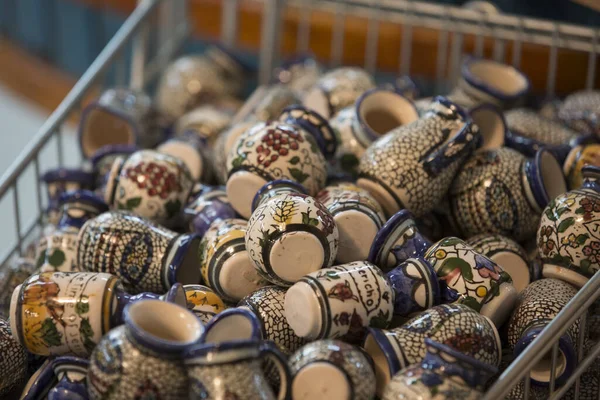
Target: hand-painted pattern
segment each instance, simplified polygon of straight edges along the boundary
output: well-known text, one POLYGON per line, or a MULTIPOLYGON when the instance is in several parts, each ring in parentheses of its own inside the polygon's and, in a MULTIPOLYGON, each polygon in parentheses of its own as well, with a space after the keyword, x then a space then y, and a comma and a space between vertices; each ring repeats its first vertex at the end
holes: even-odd
POLYGON ((17 388, 24 383, 27 376, 27 356, 24 348, 14 338, 11 332, 9 323, 0 318, 0 397, 5 398, 12 390, 17 388))

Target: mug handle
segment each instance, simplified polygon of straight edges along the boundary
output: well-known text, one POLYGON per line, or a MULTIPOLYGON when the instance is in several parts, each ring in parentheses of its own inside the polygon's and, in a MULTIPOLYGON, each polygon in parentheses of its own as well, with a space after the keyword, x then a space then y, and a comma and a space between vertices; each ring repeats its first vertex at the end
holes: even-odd
POLYGON ((285 355, 279 350, 274 342, 270 341, 264 341, 259 348, 261 358, 264 357, 270 359, 276 367, 279 374, 280 382, 280 388, 276 398, 279 400, 291 400, 291 384, 292 376, 285 355))
POLYGON ((463 158, 472 152, 474 148, 479 145, 478 137, 473 134, 472 128, 473 122, 469 119, 464 122, 464 126, 449 140, 440 147, 429 154, 424 160, 423 165, 424 169, 432 176, 436 176, 446 169, 452 163, 463 158))

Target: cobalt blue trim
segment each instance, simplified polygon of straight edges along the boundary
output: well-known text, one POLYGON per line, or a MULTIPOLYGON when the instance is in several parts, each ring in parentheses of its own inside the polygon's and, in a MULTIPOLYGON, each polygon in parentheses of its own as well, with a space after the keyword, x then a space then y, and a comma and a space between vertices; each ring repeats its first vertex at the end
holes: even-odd
MULTIPOLYGON (((196 241, 200 241, 200 236, 194 233, 195 234, 185 234, 175 237, 171 243, 173 245, 177 244, 178 247, 168 266, 167 277, 168 282, 165 282, 167 288, 169 288, 177 282, 177 272, 191 245, 196 241)), ((169 255, 171 246, 168 246, 166 256, 169 255)), ((185 283, 199 283, 197 282, 182 282, 185 283)))
MULTIPOLYGON (((545 152, 551 154, 547 149, 543 148, 536 153, 534 158, 526 161, 524 167, 527 180, 535 200, 539 208, 543 210, 550 201, 541 173, 542 164, 541 166, 542 157, 545 152)), ((561 177, 556 177, 557 179, 561 177)))
POLYGON ((140 149, 138 146, 130 144, 109 144, 111 145, 106 145, 97 150, 90 158, 90 160, 94 168, 95 168, 98 162, 103 158, 110 155, 117 154, 121 155, 122 154, 128 155, 133 153, 140 149))
POLYGON ((235 308, 227 309, 213 317, 206 326, 206 328, 200 340, 200 343, 205 343, 206 338, 210 331, 224 320, 233 316, 242 316, 250 322, 251 328, 251 332, 250 337, 237 340, 263 340, 263 334, 260 322, 257 316, 252 311, 242 308, 237 307, 235 308))
POLYGON ((336 135, 326 119, 315 111, 301 105, 292 105, 284 108, 281 114, 287 116, 282 122, 293 124, 298 126, 307 132, 311 134, 316 141, 322 153, 326 159, 330 159, 334 157, 338 146, 336 135), (295 118, 291 115, 291 111, 299 110, 311 116, 319 121, 319 125, 315 125, 306 119, 302 118, 295 118))
POLYGON ((42 175, 41 180, 46 183, 61 182, 77 182, 83 185, 87 185, 92 186, 94 182, 94 175, 81 169, 61 168, 53 169, 48 171, 42 175))
POLYGON ((288 187, 292 190, 289 191, 296 191, 304 195, 308 195, 307 189, 301 184, 297 182, 286 179, 277 179, 266 183, 257 191, 253 198, 252 203, 252 211, 254 211, 258 206, 262 195, 267 192, 278 186, 288 187))
POLYGON ((371 335, 383 353, 387 361, 389 369, 390 377, 391 378, 403 368, 407 366, 402 364, 389 340, 385 334, 381 329, 368 327, 367 330, 367 334, 363 343, 361 347, 365 348, 365 343, 367 339, 369 334, 371 335))

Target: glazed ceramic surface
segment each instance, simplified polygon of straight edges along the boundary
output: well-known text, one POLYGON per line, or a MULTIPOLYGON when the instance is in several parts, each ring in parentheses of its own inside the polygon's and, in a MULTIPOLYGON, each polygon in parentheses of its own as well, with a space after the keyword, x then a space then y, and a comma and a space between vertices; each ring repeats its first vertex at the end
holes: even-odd
POLYGON ((551 264, 571 269, 584 276, 590 276, 600 269, 600 236, 597 232, 596 227, 597 216, 600 212, 600 190, 595 180, 600 168, 588 166, 584 168, 584 175, 588 176, 582 187, 559 195, 549 203, 542 215, 537 236, 538 246, 543 263, 551 264))
POLYGON ((345 339, 352 341, 362 337, 367 326, 385 328, 391 320, 393 312, 394 293, 390 284, 380 269, 368 262, 363 261, 340 265, 308 274, 288 290, 285 299, 285 315, 289 324, 297 335, 309 339, 337 338, 345 335, 345 339))
MULTIPOLYGON (((520 354, 540 333, 576 294, 578 290, 565 282, 554 279, 541 279, 530 284, 519 296, 519 304, 514 310, 508 326, 508 343, 516 355, 520 354)), ((558 340, 559 352, 556 371, 557 384, 562 384, 572 373, 577 363, 577 351, 579 336, 581 331, 580 320, 578 318, 558 340)), ((531 373, 531 380, 540 383, 548 383, 551 375, 550 357, 545 357, 534 366, 531 373)))
POLYGON ((370 362, 358 348, 338 340, 322 340, 310 343, 301 348, 290 358, 289 363, 293 375, 292 388, 292 395, 295 400, 311 399, 318 400, 338 399, 369 400, 375 396, 375 376, 370 362))
POLYGON ((190 132, 210 147, 214 147, 216 141, 219 134, 225 130, 231 119, 231 114, 221 109, 208 105, 204 105, 193 109, 182 116, 176 122, 174 128, 174 136, 179 137, 184 137, 190 132))
POLYGON ((211 183, 214 174, 212 166, 213 164, 212 153, 205 139, 200 138, 194 131, 187 131, 176 137, 174 137, 160 144, 156 149, 157 152, 171 156, 182 161, 191 175, 192 181, 197 182, 197 181, 211 183))
POLYGON ((304 275, 332 265, 337 254, 339 233, 333 217, 324 205, 312 197, 299 193, 286 193, 272 197, 258 206, 253 212, 248 224, 245 240, 246 248, 255 267, 263 277, 273 283, 283 286, 290 286, 304 275))
POLYGON ((382 398, 384 400, 408 399, 421 400, 437 399, 458 400, 467 399, 474 400, 479 399, 482 395, 481 389, 484 384, 495 372, 495 368, 457 351, 450 347, 425 338, 427 346, 427 353, 420 365, 412 366, 402 371, 394 377, 386 388, 382 398))
POLYGON ((509 275, 512 279, 513 286, 520 292, 536 277, 530 277, 528 258, 524 248, 512 239, 504 236, 493 234, 481 234, 471 237, 465 242, 472 247, 476 252, 492 260, 509 275))
POLYGON ((573 93, 566 97, 564 101, 560 106, 558 112, 559 119, 576 131, 587 134, 594 134, 598 136, 600 124, 600 92, 592 90, 584 90, 573 93))
POLYGON ((189 384, 182 358, 183 352, 198 342, 203 330, 201 323, 193 314, 182 307, 172 304, 155 300, 147 300, 129 305, 125 311, 125 325, 117 327, 106 334, 98 344, 91 355, 87 379, 89 395, 91 400, 104 399, 127 400, 154 398, 163 399, 179 399, 187 397, 189 384))
POLYGON ((33 275, 14 291, 12 296, 10 314, 11 327, 14 335, 24 347, 34 354, 45 355, 65 355, 69 354, 85 357, 89 355, 102 336, 111 328, 111 324, 116 305, 114 291, 119 284, 118 279, 108 274, 72 273, 49 272, 33 275))
POLYGON ((94 174, 78 169, 72 169, 61 168, 48 171, 42 175, 41 180, 46 184, 48 199, 48 208, 46 211, 47 222, 54 225, 58 223, 59 219, 59 200, 61 195, 66 192, 84 189, 92 189, 94 184, 94 174))
POLYGON ((238 219, 226 219, 219 222, 213 223, 200 242, 199 253, 199 265, 204 282, 216 292, 224 301, 236 302, 267 283, 256 270, 249 256, 249 249, 245 241, 245 236, 248 230, 246 220, 238 219))
POLYGON ((305 131, 307 134, 312 135, 326 159, 331 159, 335 155, 338 145, 338 141, 333 129, 327 121, 320 115, 316 112, 310 109, 300 105, 293 105, 287 107, 283 110, 279 119, 281 122, 296 126, 305 131))
POLYGON ((6 263, 0 270, 0 318, 8 319, 12 294, 16 287, 20 285, 24 281, 37 270, 33 259, 17 258, 6 263))
POLYGON ((161 224, 167 224, 173 221, 183 209, 193 185, 193 180, 189 171, 182 161, 174 157, 149 150, 143 150, 130 155, 119 168, 119 158, 115 161, 111 171, 105 199, 107 203, 116 209, 130 211, 161 224))
POLYGON ((272 342, 239 341, 220 344, 206 344, 188 351, 185 361, 190 381, 189 400, 211 399, 218 400, 266 400, 285 399, 289 398, 291 375, 285 359, 272 342), (267 382, 261 368, 261 361, 266 359, 272 360, 276 363, 280 376, 280 393, 276 396, 267 382))
POLYGON ((458 89, 462 91, 467 97, 473 99, 473 105, 484 103, 491 103, 506 109, 514 107, 523 102, 525 96, 530 89, 530 83, 527 77, 520 71, 512 66, 495 61, 482 59, 474 57, 468 57, 462 62, 461 73, 461 78, 458 84, 458 89))
POLYGON ((95 192, 104 199, 106 186, 109 174, 115 159, 118 157, 126 158, 131 154, 139 150, 137 146, 124 144, 109 144, 98 149, 90 158, 95 176, 95 192))
POLYGON ((303 184, 308 190, 310 194, 314 195, 325 186, 326 172, 326 162, 313 136, 305 133, 305 131, 294 126, 275 122, 264 124, 255 125, 241 136, 231 150, 228 156, 227 163, 229 178, 227 182, 227 194, 233 206, 240 215, 248 218, 251 214, 251 199, 261 186, 270 181, 277 179, 288 179, 303 184))
POLYGON ((415 121, 419 116, 417 111, 412 102, 398 93, 392 88, 382 87, 369 90, 360 96, 356 103, 338 112, 329 122, 338 137, 338 147, 335 156, 339 166, 345 172, 356 173, 360 158, 371 143, 395 128, 415 121))
POLYGON ((514 306, 517 299, 517 292, 512 283, 512 278, 497 264, 487 257, 479 253, 459 238, 451 237, 439 241, 428 250, 424 258, 429 262, 439 277, 448 287, 448 300, 461 302, 488 317, 499 327, 507 319, 514 306))
POLYGON ((371 193, 380 203, 388 216, 404 208, 409 210, 418 217, 429 212, 442 200, 462 162, 474 149, 479 137, 478 128, 474 126, 464 111, 444 98, 437 98, 425 115, 412 123, 397 128, 375 142, 367 150, 360 161, 358 185, 371 193))
POLYGON ((342 67, 330 71, 321 76, 314 86, 307 92, 303 99, 303 104, 307 107, 316 111, 325 118, 331 118, 338 112, 344 108, 354 103, 361 94, 375 86, 373 78, 365 71, 359 68, 351 67, 342 67))
POLYGON ((231 218, 236 218, 237 214, 231 205, 228 199, 224 187, 214 186, 205 186, 204 190, 195 196, 191 196, 191 201, 184 207, 184 213, 189 222, 189 231, 194 232, 203 237, 213 222, 231 218))
POLYGON ((226 307, 220 297, 210 288, 206 286, 189 284, 191 285, 184 285, 187 307, 190 310, 205 324, 209 322, 213 317, 223 311, 226 307))
POLYGON ((88 396, 86 380, 89 363, 88 359, 67 356, 53 358, 49 363, 44 364, 40 371, 33 376, 28 382, 21 396, 21 400, 35 400, 43 398, 50 400, 88 400, 88 396))
POLYGON ((537 151, 543 146, 548 149, 560 159, 563 160, 570 149, 569 144, 570 141, 577 138, 579 134, 575 131, 556 122, 544 118, 534 111, 522 108, 505 112, 505 117, 509 130, 507 138, 507 145, 528 156, 534 156, 537 151))
POLYGON ((21 345, 13 336, 8 322, 0 318, 0 353, 3 357, 0 357, 0 397, 4 398, 12 391, 20 387, 25 381, 27 374, 27 357, 25 349, 21 345))
POLYGON ((82 154, 87 158, 91 157, 95 152, 104 146, 119 144, 137 145, 142 148, 151 148, 164 139, 165 135, 164 123, 152 105, 152 99, 145 92, 123 88, 112 88, 105 91, 96 102, 89 105, 84 109, 79 127, 79 141, 82 154))
POLYGON ((195 284, 200 282, 201 276, 198 264, 198 250, 200 239, 194 235, 178 235, 174 232, 154 224, 150 221, 130 213, 121 211, 110 211, 90 220, 81 228, 78 239, 77 263, 84 269, 91 272, 104 272, 113 274, 121 279, 126 290, 134 294, 146 291, 164 294, 174 283, 195 284))
POLYGON ((303 346, 306 342, 303 338, 298 337, 290 326, 284 314, 284 302, 286 290, 283 288, 275 286, 268 286, 259 289, 242 299, 238 305, 247 307, 257 315, 262 325, 262 337, 275 343, 284 354, 289 355, 303 346))
POLYGON ((36 267, 41 272, 75 272, 80 270, 77 264, 77 256, 78 234, 81 227, 86 221, 108 210, 108 206, 98 197, 88 191, 81 190, 73 192, 65 192, 60 199, 61 209, 57 229, 50 235, 42 237, 39 242, 36 257, 36 267))
POLYGON ((392 377, 402 369, 422 361, 426 354, 425 338, 429 338, 452 348, 466 355, 496 367, 501 360, 501 344, 498 332, 494 324, 489 319, 463 304, 448 304, 433 307, 423 312, 400 327, 390 330, 370 329, 363 346, 374 359, 376 370, 378 392, 380 395, 392 377))
POLYGON ((339 183, 325 187, 315 198, 322 203, 330 212, 338 229, 339 239, 337 261, 343 263, 366 260, 369 254, 370 248, 376 234, 383 225, 385 218, 382 208, 369 193, 352 183, 339 183))
POLYGON ((455 179, 449 192, 452 220, 461 233, 467 237, 482 233, 496 233, 522 241, 532 237, 538 227, 541 212, 550 200, 565 191, 566 187, 560 166, 554 157, 546 151, 537 152, 535 159, 527 159, 516 151, 508 148, 478 151, 462 166, 455 179))
POLYGON ((315 58, 309 55, 302 55, 285 61, 277 68, 275 70, 273 74, 274 80, 285 85, 297 93, 302 94, 311 88, 317 81, 321 75, 323 68, 315 59, 315 58))
POLYGON ((411 258, 401 263, 395 268, 388 272, 386 275, 395 293, 394 310, 394 314, 404 317, 408 317, 415 312, 421 312, 441 303, 442 288, 437 276, 430 263, 420 257, 418 258, 411 258))
POLYGON ((567 179, 567 182, 569 189, 575 189, 581 187, 584 179, 583 177, 582 168, 586 165, 590 165, 600 167, 600 144, 588 144, 586 145, 580 145, 573 148, 565 160, 563 167, 563 171, 567 179))

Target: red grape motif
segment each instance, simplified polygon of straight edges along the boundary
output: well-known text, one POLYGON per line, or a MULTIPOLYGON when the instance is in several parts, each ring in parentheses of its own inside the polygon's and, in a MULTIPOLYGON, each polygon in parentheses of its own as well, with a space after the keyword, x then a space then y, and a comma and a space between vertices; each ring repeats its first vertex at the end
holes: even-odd
POLYGON ((152 197, 157 196, 162 199, 166 199, 170 193, 182 191, 181 186, 175 173, 169 172, 165 166, 152 162, 142 162, 133 167, 126 168, 125 175, 136 184, 139 189, 143 189, 147 191, 148 195, 152 197))

